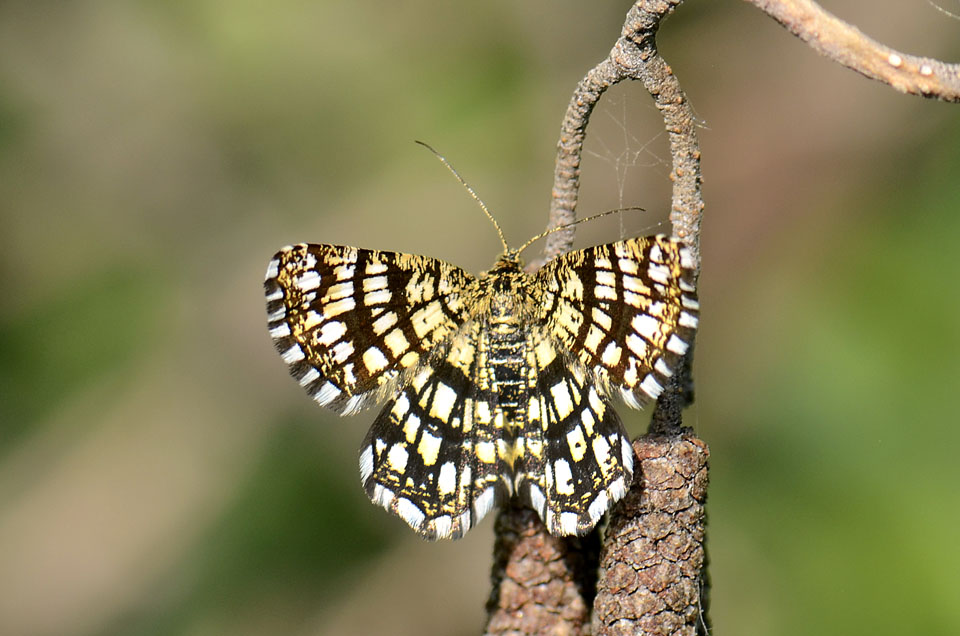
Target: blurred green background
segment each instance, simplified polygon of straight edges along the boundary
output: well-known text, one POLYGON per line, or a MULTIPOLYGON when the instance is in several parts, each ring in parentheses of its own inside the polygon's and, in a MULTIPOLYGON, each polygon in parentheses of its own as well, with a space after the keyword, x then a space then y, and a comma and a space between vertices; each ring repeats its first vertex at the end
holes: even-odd
MULTIPOLYGON (((438 146, 485 199, 516 246, 545 225, 559 121, 576 80, 610 50, 629 3, 545 2, 413 3, 188 0, 6 1, 0 6, 0 634, 104 636, 319 634, 469 635, 479 633, 490 565, 491 520, 455 543, 425 544, 401 522, 370 505, 358 485, 356 454, 373 412, 342 420, 318 409, 288 377, 266 334, 261 284, 267 261, 279 246, 298 241, 329 242, 429 254, 480 272, 500 250, 494 232, 467 194, 414 139, 438 146)), ((697 353, 698 400, 687 419, 713 449, 709 509, 713 620, 719 634, 960 634, 957 393, 960 388, 960 108, 897 94, 819 57, 747 3, 690 1, 664 27, 661 44, 702 121, 705 192, 703 315, 697 353)), ((593 119, 584 166, 583 214, 634 204, 647 208, 589 224, 577 234, 581 246, 664 229, 669 194, 667 141, 648 97, 635 84, 612 90, 593 119)), ((948 60, 960 59, 960 26, 924 0, 833 1, 823 4, 892 47, 948 60)), ((645 415, 624 413, 633 434, 643 431, 645 415)))

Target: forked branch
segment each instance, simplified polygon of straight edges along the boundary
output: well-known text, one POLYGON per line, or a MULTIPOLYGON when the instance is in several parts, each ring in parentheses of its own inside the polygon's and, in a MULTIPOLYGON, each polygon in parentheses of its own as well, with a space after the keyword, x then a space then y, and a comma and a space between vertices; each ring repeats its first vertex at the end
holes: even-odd
MULTIPOLYGON (((618 523, 614 551, 605 548, 599 595, 595 595, 597 559, 594 549, 577 554, 578 542, 553 538, 532 512, 506 507, 498 515, 497 551, 487 634, 580 634, 590 621, 589 612, 593 606, 593 634, 626 633, 661 622, 659 615, 668 610, 673 618, 663 624, 703 625, 702 581, 703 547, 703 497, 706 481, 706 448, 698 439, 681 437, 679 414, 691 394, 680 378, 659 402, 653 420, 671 435, 641 440, 635 448, 650 448, 661 469, 673 476, 666 484, 644 483, 650 476, 642 458, 637 460, 636 481, 618 510, 630 512, 618 523), (674 513, 682 508, 668 499, 683 500, 682 522, 670 524, 670 531, 649 541, 634 541, 637 531, 668 508, 674 513), (693 462, 699 467, 690 472, 679 458, 691 447, 703 450, 693 462), (622 558, 632 574, 628 585, 620 585, 626 572, 620 568, 621 579, 608 578, 622 558), (666 557, 657 556, 666 543, 686 546, 666 557), (689 505, 694 477, 699 486, 694 507, 689 505), (660 576, 667 571, 683 572, 673 582, 660 576), (647 492, 661 492, 652 508, 647 492), (647 585, 651 576, 664 583, 647 585)), ((562 125, 548 229, 564 226, 575 220, 581 158, 587 123, 596 103, 608 88, 626 79, 641 80, 662 114, 669 137, 674 184, 670 217, 674 235, 692 248, 699 269, 699 224, 703 205, 700 189, 700 156, 693 114, 674 74, 656 51, 655 35, 661 22, 682 0, 637 1, 629 11, 620 36, 607 56, 578 83, 562 125)), ((573 241, 573 227, 547 236, 544 258, 549 259, 569 250, 573 241)), ((596 531, 582 539, 582 546, 596 546, 596 531)), ((685 373, 676 373, 675 378, 690 377, 685 373)))
MULTIPOLYGON (((548 227, 557 227, 574 221, 579 187, 580 165, 587 123, 595 106, 606 90, 626 79, 639 80, 653 98, 663 118, 669 138, 673 167, 670 178, 674 181, 670 219, 674 236, 682 240, 694 250, 695 260, 699 264, 699 228, 703 202, 700 189, 700 155, 696 132, 696 121, 677 80, 671 69, 657 53, 655 35, 662 21, 683 0, 642 0, 635 3, 628 13, 620 36, 607 57, 587 73, 575 89, 561 127, 548 227)), ((545 258, 549 259, 570 249, 574 234, 572 229, 555 233, 549 237, 545 249, 545 258)))
MULTIPOLYGON (((594 533, 577 542, 551 537, 533 512, 510 506, 500 512, 488 634, 584 633, 592 604, 592 634, 706 634, 709 630, 706 614, 706 569, 704 509, 708 471, 706 445, 681 426, 680 410, 692 401, 689 355, 684 368, 658 401, 651 424, 651 433, 633 442, 638 458, 635 482, 625 499, 613 509, 602 549, 599 580, 592 575, 596 538, 594 533)), ((575 220, 583 144, 591 112, 606 90, 627 78, 641 81, 663 116, 670 143, 673 188, 670 218, 674 236, 692 248, 700 271, 699 233, 702 210, 700 155, 695 119, 675 76, 656 50, 655 36, 661 23, 683 0, 637 0, 628 12, 620 37, 607 56, 578 83, 561 126, 548 229, 570 224, 575 220)), ((876 42, 810 0, 749 0, 817 51, 847 67, 905 93, 952 102, 960 102, 960 66, 899 52, 876 42)), ((548 235, 544 255, 546 261, 572 248, 574 233, 573 227, 548 235)))

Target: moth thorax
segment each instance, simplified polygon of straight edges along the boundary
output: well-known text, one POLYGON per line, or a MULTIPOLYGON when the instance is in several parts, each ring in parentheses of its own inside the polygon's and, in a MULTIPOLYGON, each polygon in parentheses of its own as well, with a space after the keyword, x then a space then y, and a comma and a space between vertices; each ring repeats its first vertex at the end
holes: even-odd
POLYGON ((521 319, 523 313, 523 287, 517 275, 505 274, 494 277, 490 282, 487 292, 491 318, 496 322, 515 322, 521 319))

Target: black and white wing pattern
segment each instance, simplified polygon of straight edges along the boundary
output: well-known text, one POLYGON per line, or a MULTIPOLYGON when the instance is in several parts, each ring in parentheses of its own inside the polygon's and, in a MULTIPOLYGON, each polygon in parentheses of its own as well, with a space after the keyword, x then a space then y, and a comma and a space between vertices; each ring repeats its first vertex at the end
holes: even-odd
POLYGON ((584 534, 594 527, 611 504, 624 497, 632 478, 634 453, 620 419, 607 398, 600 394, 580 365, 566 356, 550 337, 535 330, 529 357, 533 378, 527 422, 517 442, 517 460, 515 470, 515 488, 522 501, 537 511, 551 533, 558 536, 584 534))
POLYGON ((550 334, 579 359, 589 372, 592 384, 604 395, 619 394, 629 406, 638 408, 649 399, 656 399, 691 345, 698 322, 699 305, 695 294, 693 261, 689 249, 677 240, 662 235, 626 240, 565 254, 548 263, 536 273, 533 288, 540 318, 546 322, 550 334))
POLYGON ((323 244, 300 244, 283 248, 269 263, 265 281, 269 333, 294 379, 320 404, 349 415, 392 394, 402 373, 412 373, 430 351, 458 328, 464 317, 463 289, 474 278, 455 266, 435 259, 405 254, 323 244))
POLYGON ((373 502, 395 513, 426 539, 458 538, 478 522, 495 505, 510 496, 509 468, 505 461, 505 453, 509 450, 505 440, 502 414, 498 412, 497 397, 484 377, 479 344, 482 337, 480 323, 472 320, 460 330, 443 357, 423 366, 385 407, 369 431, 361 451, 361 477, 364 488, 373 502))
POLYGON ((348 415, 374 403, 387 402, 368 433, 360 454, 361 484, 372 501, 399 516, 424 538, 458 538, 499 503, 515 495, 537 511, 553 535, 583 534, 593 528, 612 503, 624 496, 633 476, 633 449, 610 400, 618 394, 633 408, 659 395, 691 345, 698 320, 692 259, 687 248, 673 239, 657 236, 622 241, 560 256, 532 275, 526 274, 516 252, 505 252, 490 271, 477 278, 450 264, 425 257, 340 246, 302 244, 282 249, 269 264, 265 284, 269 332, 291 374, 318 403, 348 415))

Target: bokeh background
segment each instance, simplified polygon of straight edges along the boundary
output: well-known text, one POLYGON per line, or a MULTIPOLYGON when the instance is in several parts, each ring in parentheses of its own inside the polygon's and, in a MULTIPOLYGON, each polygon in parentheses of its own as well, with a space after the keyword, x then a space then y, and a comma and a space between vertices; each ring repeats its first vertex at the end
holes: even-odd
MULTIPOLYGON (((269 256, 288 242, 331 242, 428 254, 480 272, 499 254, 495 233, 466 193, 414 139, 426 139, 448 156, 492 208, 515 246, 545 226, 558 124, 574 84, 610 48, 629 4, 533 0, 477 3, 336 1, 116 0, 61 2, 10 0, 0 8, 0 634, 39 636, 332 634, 469 635, 481 630, 492 543, 491 519, 456 543, 424 544, 397 520, 370 505, 358 485, 356 454, 373 412, 342 420, 316 407, 287 375, 266 334, 261 283, 269 256)), ((661 45, 702 121, 705 215, 696 403, 687 420, 713 449, 709 511, 713 617, 717 634, 960 634, 958 410, 960 386, 960 109, 893 92, 819 57, 747 3, 689 1, 663 27, 661 45)), ((582 214, 635 205, 645 207, 581 227, 580 246, 663 230, 669 201, 667 142, 652 104, 637 84, 612 90, 594 117, 584 167, 582 214)), ((925 0, 823 1, 824 5, 892 47, 948 60, 960 59, 960 22, 925 0)), ((624 413, 633 434, 643 431, 645 415, 624 413)))

